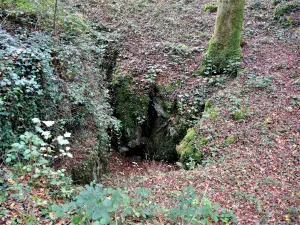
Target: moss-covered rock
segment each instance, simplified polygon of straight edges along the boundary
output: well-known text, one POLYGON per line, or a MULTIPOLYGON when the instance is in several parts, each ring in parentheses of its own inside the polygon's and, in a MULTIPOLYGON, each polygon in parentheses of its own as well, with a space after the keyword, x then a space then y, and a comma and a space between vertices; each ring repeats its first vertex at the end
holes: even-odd
POLYGON ((173 161, 177 160, 176 146, 181 138, 183 138, 183 134, 182 130, 184 130, 183 125, 184 124, 180 124, 178 120, 173 120, 170 118, 176 118, 178 117, 176 109, 176 101, 169 99, 164 95, 167 91, 165 87, 158 86, 156 95, 153 99, 152 105, 154 109, 156 114, 156 118, 151 124, 151 133, 150 137, 152 145, 152 150, 153 158, 159 160, 169 161, 173 161))
POLYGON ((202 154, 199 147, 201 147, 207 141, 201 142, 204 140, 201 140, 198 144, 201 144, 198 146, 197 147, 197 139, 196 141, 197 134, 194 128, 190 128, 187 133, 183 140, 181 142, 177 147, 176 149, 178 154, 180 157, 180 161, 183 165, 185 168, 187 164, 191 160, 195 161, 197 164, 201 164, 202 160, 202 154))
POLYGON ((142 126, 146 126, 148 119, 148 111, 150 100, 149 94, 143 89, 140 93, 134 85, 131 77, 119 77, 114 79, 115 103, 115 109, 117 118, 121 121, 122 128, 122 133, 124 141, 128 143, 139 143, 142 133, 142 126))
POLYGON ((92 182, 93 181, 99 181, 99 178, 106 172, 107 162, 105 162, 96 154, 89 154, 84 160, 82 163, 74 165, 73 164, 70 172, 71 172, 72 179, 75 184, 88 184, 92 182))

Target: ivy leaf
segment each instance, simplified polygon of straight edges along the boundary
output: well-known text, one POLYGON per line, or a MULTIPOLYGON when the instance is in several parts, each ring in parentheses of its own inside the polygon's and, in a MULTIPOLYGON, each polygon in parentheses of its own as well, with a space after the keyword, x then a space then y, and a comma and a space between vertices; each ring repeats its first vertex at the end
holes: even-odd
POLYGON ((37 118, 33 118, 32 121, 34 123, 40 123, 41 121, 37 118))
POLYGON ((68 138, 71 137, 71 133, 67 132, 64 134, 64 137, 68 138))
POLYGON ((55 121, 42 121, 47 127, 52 127, 50 126, 54 125, 55 121))
POLYGON ((97 220, 101 218, 101 216, 102 210, 98 208, 99 209, 97 209, 93 212, 92 217, 93 220, 97 220))
POLYGON ((49 139, 51 136, 51 132, 49 131, 43 131, 42 134, 43 135, 45 139, 49 139))
POLYGON ((100 224, 104 224, 103 225, 107 224, 107 223, 106 219, 102 218, 100 221, 100 224))
POLYGON ((68 158, 73 158, 73 155, 70 153, 66 153, 66 156, 70 157, 68 158))
POLYGON ((69 141, 65 139, 64 138, 63 136, 59 136, 58 135, 57 140, 60 145, 64 145, 69 144, 69 141))

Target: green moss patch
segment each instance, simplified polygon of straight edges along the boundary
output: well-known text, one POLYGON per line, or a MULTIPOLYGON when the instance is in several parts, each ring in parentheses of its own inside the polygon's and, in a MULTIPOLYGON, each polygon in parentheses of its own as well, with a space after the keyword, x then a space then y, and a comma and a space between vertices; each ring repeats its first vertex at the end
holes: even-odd
POLYGON ((237 121, 246 119, 246 115, 244 111, 242 110, 238 110, 234 112, 234 120, 236 120, 237 121))
POLYGON ((226 144, 229 145, 233 144, 235 141, 235 137, 234 136, 230 136, 226 138, 225 141, 226 144))
MULTIPOLYGON (((197 134, 194 128, 190 128, 182 141, 177 147, 176 149, 179 156, 180 156, 180 160, 182 164, 183 164, 185 168, 188 162, 189 163, 190 160, 194 160, 197 164, 201 164, 202 160, 202 154, 200 150, 195 146, 197 134)), ((205 141, 201 144, 203 144, 207 141, 205 141)))
POLYGON ((213 101, 212 100, 208 100, 205 104, 205 106, 203 114, 203 118, 208 119, 216 119, 218 116, 218 114, 213 104, 213 101))

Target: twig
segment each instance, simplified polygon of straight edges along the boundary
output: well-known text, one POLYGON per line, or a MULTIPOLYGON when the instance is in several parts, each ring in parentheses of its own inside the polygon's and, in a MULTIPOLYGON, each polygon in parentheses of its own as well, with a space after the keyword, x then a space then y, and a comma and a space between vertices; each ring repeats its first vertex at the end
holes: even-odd
POLYGON ((54 35, 57 40, 57 25, 56 27, 57 14, 58 0, 55 0, 54 16, 54 18, 53 25, 54 35))
MULTIPOLYGON (((209 185, 207 183, 206 188, 205 190, 202 198, 199 205, 201 206, 203 201, 208 189, 209 185)), ((193 216, 189 222, 188 224, 192 224, 191 223, 194 219, 197 213, 197 210, 196 210, 193 216)))

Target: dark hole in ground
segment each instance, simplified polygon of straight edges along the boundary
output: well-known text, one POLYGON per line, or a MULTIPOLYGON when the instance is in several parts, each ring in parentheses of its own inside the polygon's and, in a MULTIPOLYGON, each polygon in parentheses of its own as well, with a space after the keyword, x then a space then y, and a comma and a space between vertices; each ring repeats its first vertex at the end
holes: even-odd
POLYGON ((158 115, 155 109, 154 104, 155 98, 157 94, 158 91, 156 87, 152 87, 150 92, 149 95, 150 101, 148 107, 147 117, 147 121, 144 126, 141 127, 140 135, 140 139, 138 143, 133 144, 129 142, 126 147, 121 147, 119 151, 128 157, 132 157, 137 156, 144 160, 152 159, 153 152, 151 136, 155 122, 158 117, 158 115))

